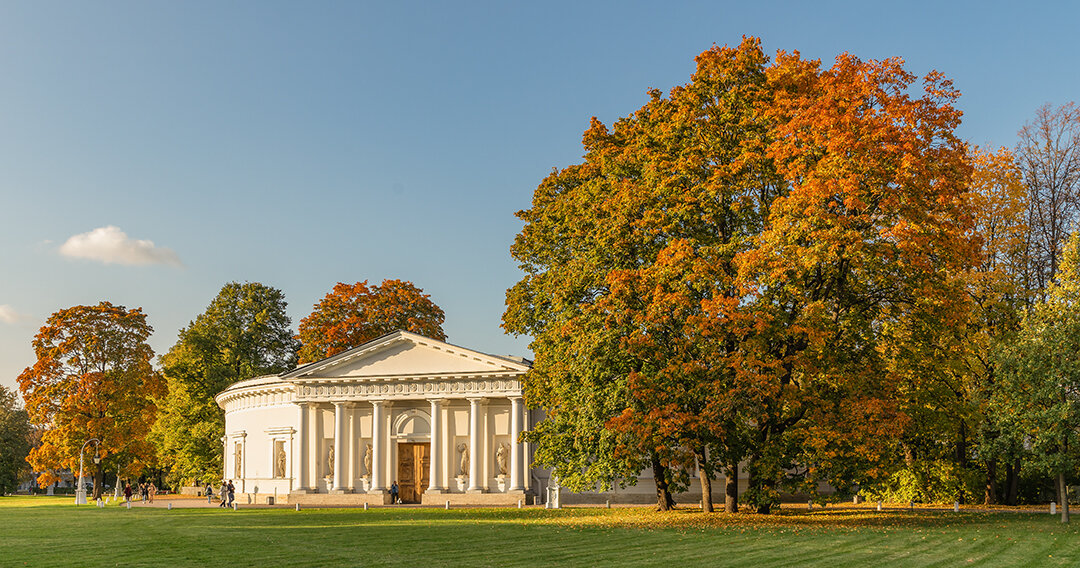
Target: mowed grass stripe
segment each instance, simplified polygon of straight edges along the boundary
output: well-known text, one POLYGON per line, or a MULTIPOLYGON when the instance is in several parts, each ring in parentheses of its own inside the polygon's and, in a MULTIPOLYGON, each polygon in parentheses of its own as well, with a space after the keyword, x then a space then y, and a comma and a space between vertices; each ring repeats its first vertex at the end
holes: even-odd
POLYGON ((256 566, 405 566, 427 568, 446 566, 664 566, 672 568, 695 566, 827 566, 865 565, 882 566, 1058 566, 1075 565, 1080 557, 1080 537, 1072 527, 1063 527, 1048 515, 994 514, 830 512, 826 514, 788 513, 776 516, 703 514, 685 510, 672 514, 659 514, 647 509, 496 510, 382 509, 257 510, 174 509, 74 507, 66 500, 0 498, 0 566, 166 566, 172 568, 209 565, 256 566))

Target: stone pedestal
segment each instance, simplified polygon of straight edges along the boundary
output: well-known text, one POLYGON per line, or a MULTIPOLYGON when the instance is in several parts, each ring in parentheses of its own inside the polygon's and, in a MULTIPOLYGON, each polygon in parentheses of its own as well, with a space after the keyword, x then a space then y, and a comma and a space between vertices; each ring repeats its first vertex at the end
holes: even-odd
POLYGON ((497 485, 499 493, 505 493, 509 484, 509 480, 506 475, 497 475, 496 480, 497 485))
POLYGON ((458 476, 454 478, 455 485, 454 489, 458 492, 463 492, 467 489, 468 485, 468 476, 458 476))

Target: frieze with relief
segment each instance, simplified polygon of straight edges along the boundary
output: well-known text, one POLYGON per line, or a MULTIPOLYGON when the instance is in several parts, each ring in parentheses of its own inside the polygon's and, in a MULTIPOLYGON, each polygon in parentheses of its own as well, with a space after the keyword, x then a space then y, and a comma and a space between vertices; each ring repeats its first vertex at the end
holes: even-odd
POLYGON ((372 396, 383 396, 393 398, 412 398, 434 393, 452 396, 456 394, 465 395, 488 394, 495 395, 520 396, 521 390, 520 381, 515 379, 472 379, 438 380, 427 379, 423 380, 402 380, 391 382, 382 381, 349 385, 300 385, 296 387, 297 397, 308 400, 321 400, 349 398, 361 399, 372 396))

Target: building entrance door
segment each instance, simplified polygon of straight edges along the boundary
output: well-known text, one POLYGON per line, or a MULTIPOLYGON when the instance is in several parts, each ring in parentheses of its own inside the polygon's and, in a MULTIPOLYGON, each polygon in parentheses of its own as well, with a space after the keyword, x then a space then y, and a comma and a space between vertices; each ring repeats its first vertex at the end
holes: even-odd
POLYGON ((398 443, 398 457, 397 480, 399 487, 399 497, 403 503, 420 503, 422 494, 429 483, 430 443, 398 443))

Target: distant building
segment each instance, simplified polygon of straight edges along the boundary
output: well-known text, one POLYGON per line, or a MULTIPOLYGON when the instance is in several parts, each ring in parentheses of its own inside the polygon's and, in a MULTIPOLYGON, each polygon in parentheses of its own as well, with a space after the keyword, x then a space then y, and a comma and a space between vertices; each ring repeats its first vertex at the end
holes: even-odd
MULTIPOLYGON (((65 469, 56 474, 61 477, 61 481, 56 482, 44 488, 47 493, 52 495, 52 491, 58 489, 73 489, 76 483, 75 476, 70 470, 65 469)), ((28 494, 39 487, 37 480, 41 472, 33 472, 28 479, 21 482, 17 488, 16 493, 23 494, 28 494)))

